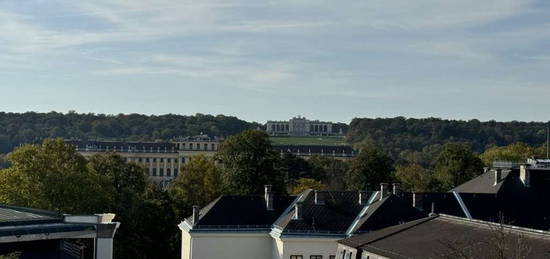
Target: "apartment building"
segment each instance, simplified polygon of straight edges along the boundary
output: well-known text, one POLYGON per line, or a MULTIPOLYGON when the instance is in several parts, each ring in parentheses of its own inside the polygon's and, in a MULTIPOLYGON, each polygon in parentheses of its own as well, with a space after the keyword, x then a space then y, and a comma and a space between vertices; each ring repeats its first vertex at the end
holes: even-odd
POLYGON ((398 190, 398 185, 394 186, 394 191, 390 193, 387 184, 382 184, 380 191, 321 191, 307 190, 297 196, 280 196, 272 193, 270 186, 266 186, 264 196, 222 196, 201 209, 195 206, 192 216, 179 223, 182 234, 182 259, 215 258, 222 254, 224 258, 254 259, 259 258, 288 259, 330 259, 335 258, 339 240, 352 235, 421 218, 425 215, 401 199, 401 195, 398 190))

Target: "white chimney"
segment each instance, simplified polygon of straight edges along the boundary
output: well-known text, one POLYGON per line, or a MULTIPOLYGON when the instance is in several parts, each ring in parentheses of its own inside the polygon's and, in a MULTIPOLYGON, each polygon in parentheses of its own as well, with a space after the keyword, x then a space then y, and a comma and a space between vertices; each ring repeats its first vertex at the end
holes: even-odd
POLYGON ((302 202, 296 202, 295 206, 295 210, 294 219, 298 220, 302 219, 302 204, 303 206, 302 202))
POLYGON ((272 210, 274 209, 273 204, 273 200, 272 185, 266 185, 264 186, 265 194, 264 192, 264 197, 266 204, 266 209, 268 210, 272 210))
POLYGON ((195 225, 198 223, 200 214, 200 207, 195 205, 195 206, 192 207, 192 224, 195 225))
POLYGON ((496 185, 501 181, 502 175, 502 170, 500 169, 495 169, 494 174, 494 185, 496 185))
POLYGON ((380 186, 380 200, 384 198, 387 194, 388 190, 388 183, 381 183, 380 186))
POLYGON ((524 186, 529 187, 530 185, 530 172, 526 165, 521 165, 520 168, 520 179, 524 185, 524 186))
POLYGON ((324 197, 324 193, 316 190, 314 192, 314 199, 315 205, 324 205, 325 203, 324 197))
POLYGON ((393 183, 393 188, 392 193, 395 195, 399 195, 400 191, 400 183, 393 183))

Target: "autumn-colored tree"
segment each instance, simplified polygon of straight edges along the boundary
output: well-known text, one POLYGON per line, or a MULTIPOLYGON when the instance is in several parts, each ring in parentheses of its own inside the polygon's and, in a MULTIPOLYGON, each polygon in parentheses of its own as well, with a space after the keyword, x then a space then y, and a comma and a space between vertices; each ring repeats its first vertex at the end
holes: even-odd
POLYGON ((203 206, 210 202, 220 195, 222 190, 221 171, 215 163, 213 159, 208 158, 201 154, 193 157, 192 159, 181 168, 181 172, 175 180, 170 185, 168 190, 169 194, 173 201, 178 215, 182 216, 187 215, 193 205, 203 206))
POLYGON ((290 193, 290 194, 295 195, 297 195, 308 189, 320 190, 324 190, 328 187, 320 182, 314 179, 308 178, 301 178, 297 180, 296 180, 295 184, 292 189, 290 193))
POLYGON ((92 213, 103 212, 106 204, 112 204, 111 195, 113 191, 109 182, 109 178, 98 174, 88 168, 86 159, 75 151, 73 147, 64 143, 62 139, 54 140, 49 139, 38 145, 26 145, 18 148, 7 156, 11 166, 0 171, 0 203, 57 211, 65 213, 92 213))

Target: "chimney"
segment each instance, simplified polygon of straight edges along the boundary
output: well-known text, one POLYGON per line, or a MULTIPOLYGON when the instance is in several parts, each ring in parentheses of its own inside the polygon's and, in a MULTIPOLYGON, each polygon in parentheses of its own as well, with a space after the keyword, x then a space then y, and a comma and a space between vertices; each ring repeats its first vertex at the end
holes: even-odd
POLYGON ((295 206, 295 210, 294 219, 299 220, 303 219, 302 218, 302 202, 296 202, 295 206))
POLYGON ((435 210, 435 202, 432 202, 431 205, 431 211, 429 215, 429 216, 433 216, 436 215, 435 210))
POLYGON ((366 191, 359 191, 359 200, 358 200, 360 205, 367 205, 368 199, 369 195, 368 197, 368 192, 366 191))
POLYGON ((381 183, 380 186, 380 200, 384 198, 386 195, 387 197, 388 187, 388 183, 381 183))
POLYGON ((272 185, 265 185, 264 188, 265 192, 264 196, 266 204, 266 209, 269 210, 273 210, 273 194, 271 188, 272 190, 272 185))
POLYGON ((400 183, 393 183, 393 188, 392 193, 395 195, 399 195, 400 193, 400 183))
POLYGON ((530 185, 530 172, 526 165, 521 165, 520 168, 520 179, 524 185, 524 186, 529 187, 530 185))
POLYGON ((501 181, 502 175, 502 170, 500 169, 495 169, 494 174, 494 185, 496 185, 501 181))
POLYGON ((314 192, 314 199, 315 205, 324 205, 325 203, 324 197, 324 193, 316 190, 314 192))
POLYGON ((200 212, 200 207, 196 205, 192 207, 192 222, 193 226, 197 224, 199 220, 200 212))

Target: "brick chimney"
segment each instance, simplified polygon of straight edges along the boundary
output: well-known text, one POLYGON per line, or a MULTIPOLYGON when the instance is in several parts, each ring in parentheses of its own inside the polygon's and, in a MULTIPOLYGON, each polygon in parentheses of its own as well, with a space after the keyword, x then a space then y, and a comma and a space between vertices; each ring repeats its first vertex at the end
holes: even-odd
POLYGON ((272 185, 265 185, 264 188, 265 192, 264 193, 264 197, 266 204, 266 209, 269 210, 274 210, 273 203, 273 199, 274 199, 272 191, 272 185))
POLYGON ((193 226, 197 224, 199 220, 200 212, 200 207, 196 205, 192 207, 192 222, 193 226))

